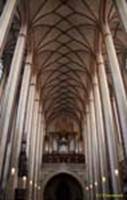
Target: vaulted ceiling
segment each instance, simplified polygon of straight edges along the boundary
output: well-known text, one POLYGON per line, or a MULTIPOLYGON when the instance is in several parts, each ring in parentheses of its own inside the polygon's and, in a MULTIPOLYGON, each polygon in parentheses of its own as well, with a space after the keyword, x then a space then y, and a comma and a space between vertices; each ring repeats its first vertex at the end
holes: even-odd
MULTIPOLYGON (((96 52, 96 42, 98 33, 101 32, 100 6, 101 0, 31 0, 27 2, 27 7, 29 19, 29 34, 28 39, 33 44, 35 62, 34 67, 38 74, 37 82, 41 87, 41 101, 47 124, 68 118, 68 120, 74 121, 76 123, 80 126, 85 112, 85 106, 88 100, 89 94, 89 90, 92 85, 92 76, 94 71, 96 52)), ((119 56, 119 60, 122 66, 123 53, 125 52, 127 43, 126 36, 112 0, 107 0, 107 5, 104 12, 107 14, 117 52, 119 56)), ((103 52, 106 62, 108 62, 107 60, 105 48, 103 46, 103 52)), ((19 7, 16 16, 18 16, 15 21, 18 21, 20 14, 19 7)))

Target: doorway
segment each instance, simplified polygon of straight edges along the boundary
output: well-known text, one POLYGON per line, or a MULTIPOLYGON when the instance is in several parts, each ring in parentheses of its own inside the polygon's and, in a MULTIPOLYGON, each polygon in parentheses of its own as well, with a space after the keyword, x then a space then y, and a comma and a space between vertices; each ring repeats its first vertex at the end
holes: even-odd
POLYGON ((49 180, 45 188, 44 193, 44 200, 83 200, 83 193, 82 188, 78 180, 72 176, 65 173, 61 173, 61 174, 55 176, 49 180))

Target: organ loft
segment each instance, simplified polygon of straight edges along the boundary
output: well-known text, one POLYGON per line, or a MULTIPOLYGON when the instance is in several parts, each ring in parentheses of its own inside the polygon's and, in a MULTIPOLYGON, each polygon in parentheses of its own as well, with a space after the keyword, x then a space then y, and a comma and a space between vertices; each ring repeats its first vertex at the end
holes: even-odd
POLYGON ((127 0, 0 0, 0 200, 88 200, 127 199, 127 0))

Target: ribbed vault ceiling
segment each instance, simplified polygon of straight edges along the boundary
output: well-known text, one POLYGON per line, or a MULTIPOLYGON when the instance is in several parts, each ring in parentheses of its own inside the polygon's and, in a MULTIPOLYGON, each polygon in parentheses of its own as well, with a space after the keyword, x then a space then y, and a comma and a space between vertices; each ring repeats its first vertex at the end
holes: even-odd
MULTIPOLYGON (((41 85, 41 99, 47 124, 49 124, 54 121, 59 121, 60 119, 67 118, 75 122, 80 126, 85 110, 85 106, 88 99, 89 88, 91 87, 91 78, 94 70, 96 42, 97 33, 101 31, 99 13, 101 0, 34 0, 30 0, 28 8, 29 10, 29 38, 33 44, 34 48, 35 60, 36 65, 33 66, 37 70, 38 76, 38 84, 41 85)), ((120 21, 111 0, 108 0, 106 10, 113 35, 118 55, 121 63, 121 58, 125 49, 127 40, 120 21)), ((103 52, 105 56, 105 50, 103 47, 103 52)), ((106 55, 104 60, 107 60, 106 55)))

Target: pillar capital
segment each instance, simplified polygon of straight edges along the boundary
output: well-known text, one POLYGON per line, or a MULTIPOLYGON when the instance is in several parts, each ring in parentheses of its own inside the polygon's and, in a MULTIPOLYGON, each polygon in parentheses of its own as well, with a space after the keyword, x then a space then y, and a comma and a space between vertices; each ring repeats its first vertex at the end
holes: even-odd
POLYGON ((27 62, 24 63, 28 66, 32 66, 32 62, 25 61, 27 62))
POLYGON ((37 84, 33 82, 32 83, 31 81, 30 86, 35 86, 37 84))
POLYGON ((36 97, 35 102, 39 102, 41 100, 37 98, 36 97))
POLYGON ((26 34, 22 32, 20 32, 19 35, 21 37, 26 38, 27 34, 26 34))
POLYGON ((104 64, 104 62, 97 62, 98 67, 99 66, 104 64))
POLYGON ((27 54, 25 61, 26 68, 27 67, 31 67, 33 63, 32 60, 33 62, 33 53, 30 51, 28 51, 27 54))
POLYGON ((112 33, 106 32, 108 33, 104 33, 103 36, 105 38, 112 35, 110 34, 112 33))

